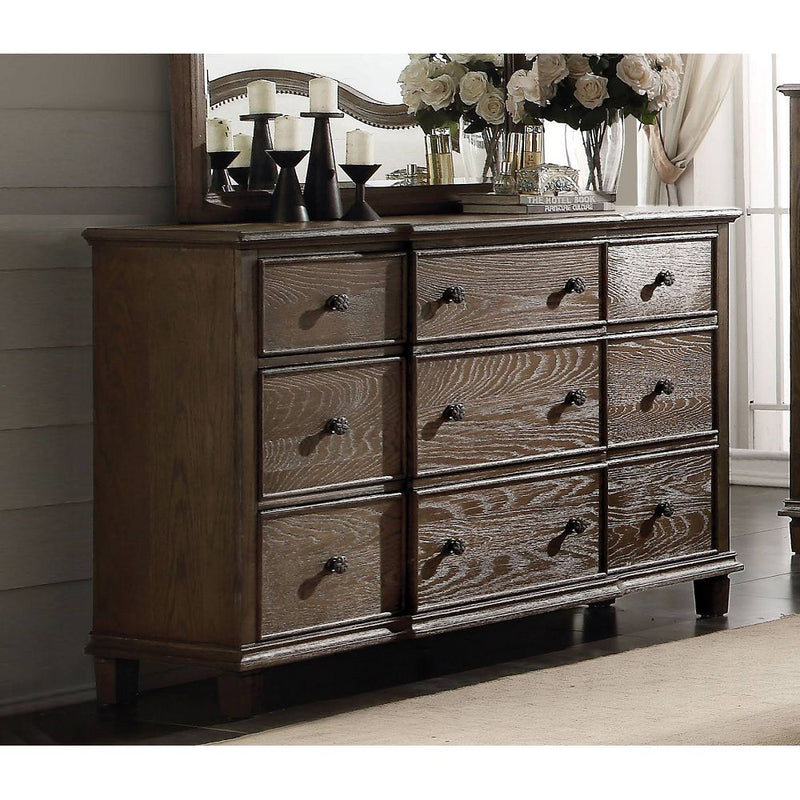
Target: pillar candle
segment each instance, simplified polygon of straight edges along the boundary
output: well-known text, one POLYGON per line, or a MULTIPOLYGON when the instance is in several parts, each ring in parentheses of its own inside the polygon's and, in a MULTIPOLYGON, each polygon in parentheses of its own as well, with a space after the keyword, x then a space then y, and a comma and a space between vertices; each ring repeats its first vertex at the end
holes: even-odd
POLYGON ((207 152, 230 151, 234 150, 233 143, 233 138, 231 128, 231 124, 229 120, 220 118, 207 119, 206 128, 206 146, 207 152))
POLYGON ((284 115, 275 119, 275 129, 274 146, 277 151, 298 151, 304 149, 302 145, 302 136, 301 119, 298 117, 293 117, 284 115))
POLYGON ((247 95, 250 114, 275 112, 277 107, 276 84, 271 81, 260 79, 247 84, 247 95))
POLYGON ((355 129, 346 133, 346 164, 375 164, 373 134, 363 130, 355 129))
POLYGON ((252 136, 247 134, 235 134, 233 137, 233 150, 240 151, 231 164, 231 167, 250 167, 252 144, 252 136))
POLYGON ((337 81, 324 77, 320 77, 309 80, 309 104, 310 112, 319 112, 332 113, 338 111, 338 85, 337 81))

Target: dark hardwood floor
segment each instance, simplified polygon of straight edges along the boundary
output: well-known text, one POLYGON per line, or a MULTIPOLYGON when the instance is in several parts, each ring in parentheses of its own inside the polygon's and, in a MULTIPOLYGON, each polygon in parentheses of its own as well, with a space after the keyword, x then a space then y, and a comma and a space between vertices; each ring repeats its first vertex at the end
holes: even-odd
POLYGON ((731 496, 733 546, 746 570, 732 575, 730 613, 722 619, 699 619, 695 616, 692 583, 627 595, 608 608, 577 608, 418 641, 408 641, 274 668, 268 673, 262 714, 245 720, 230 720, 218 714, 214 679, 142 693, 134 706, 101 709, 91 702, 0 719, 0 744, 197 744, 217 741, 359 707, 438 691, 514 673, 584 660, 607 654, 767 621, 800 612, 800 556, 791 556, 787 519, 775 516, 787 490, 733 486, 731 496))

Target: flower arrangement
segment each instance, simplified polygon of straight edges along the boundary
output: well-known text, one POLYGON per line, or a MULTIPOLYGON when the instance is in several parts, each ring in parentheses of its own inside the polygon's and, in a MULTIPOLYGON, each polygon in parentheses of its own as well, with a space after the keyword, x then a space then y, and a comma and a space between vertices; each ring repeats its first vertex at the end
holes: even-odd
POLYGON ((403 70, 398 79, 403 100, 426 134, 437 128, 448 128, 455 138, 459 122, 463 120, 465 133, 483 132, 487 127, 504 125, 506 117, 506 97, 503 72, 504 58, 502 54, 410 54, 411 61, 403 70))

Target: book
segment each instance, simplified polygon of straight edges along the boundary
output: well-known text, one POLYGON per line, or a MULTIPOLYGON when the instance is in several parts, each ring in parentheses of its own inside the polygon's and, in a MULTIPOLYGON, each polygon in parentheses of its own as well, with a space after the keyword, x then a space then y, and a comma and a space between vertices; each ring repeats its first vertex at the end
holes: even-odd
POLYGON ((471 193, 461 195, 461 201, 465 204, 488 205, 555 205, 596 203, 601 202, 606 203, 611 202, 610 198, 589 192, 577 194, 564 193, 559 195, 546 195, 516 194, 506 195, 490 193, 481 194, 471 193))
POLYGON ((463 203, 462 208, 463 213, 502 214, 541 214, 605 212, 615 211, 615 203, 602 201, 586 202, 563 201, 558 203, 536 204, 491 204, 463 203))

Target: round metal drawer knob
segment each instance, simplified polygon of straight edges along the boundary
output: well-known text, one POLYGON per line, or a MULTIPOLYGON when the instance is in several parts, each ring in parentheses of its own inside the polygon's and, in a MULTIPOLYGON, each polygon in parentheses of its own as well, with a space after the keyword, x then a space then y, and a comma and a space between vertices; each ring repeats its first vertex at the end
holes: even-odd
POLYGON ((583 533, 588 527, 588 523, 583 518, 575 517, 570 517, 565 526, 565 533, 583 533))
POLYGON ((348 421, 345 417, 334 417, 328 421, 326 428, 329 433, 337 435, 344 435, 350 428, 348 421))
POLYGON ((585 391, 581 389, 569 390, 565 398, 565 404, 570 405, 580 406, 584 405, 587 399, 587 395, 585 391))
POLYGON ((673 516, 675 510, 673 505, 668 501, 664 500, 664 501, 659 502, 655 509, 655 516, 660 517, 669 517, 673 516))
POLYGON ((350 307, 350 297, 346 294, 334 294, 327 299, 326 304, 326 309, 337 312, 346 312, 350 307))
POLYGON ((444 409, 442 415, 446 420, 453 421, 462 421, 465 417, 465 406, 461 402, 447 405, 444 409))
POLYGON ((443 553, 450 555, 462 555, 466 549, 466 544, 461 538, 452 538, 446 540, 443 547, 443 553))
POLYGON ((348 561, 346 557, 342 555, 337 555, 328 559, 324 566, 325 571, 334 574, 343 574, 348 569, 348 561))
POLYGON ((444 291, 441 298, 444 303, 452 303, 459 304, 464 302, 466 296, 463 287, 457 285, 448 287, 444 291))
POLYGON ((586 282, 582 277, 576 276, 574 277, 570 277, 565 284, 564 291, 568 293, 583 293, 586 289, 586 282))
POLYGON ((655 393, 658 395, 669 395, 673 394, 675 387, 674 382, 668 378, 663 378, 658 380, 655 386, 655 393))
POLYGON ((669 270, 661 270, 657 275, 655 281, 656 286, 672 286, 675 282, 675 277, 673 272, 669 270))

